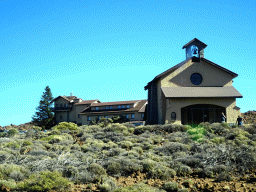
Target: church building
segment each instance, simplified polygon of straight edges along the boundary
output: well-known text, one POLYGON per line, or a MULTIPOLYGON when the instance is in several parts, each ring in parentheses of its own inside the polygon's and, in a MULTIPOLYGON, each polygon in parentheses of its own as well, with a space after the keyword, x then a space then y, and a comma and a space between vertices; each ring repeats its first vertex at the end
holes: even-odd
POLYGON ((211 61, 204 58, 204 49, 208 46, 196 38, 195 38, 183 46, 182 49, 185 49, 186 57, 187 59, 158 75, 145 86, 145 90, 148 90, 148 104, 146 108, 147 118, 146 124, 164 124, 168 123, 183 124, 198 124, 202 122, 207 122, 212 123, 217 122, 221 122, 221 116, 222 112, 225 114, 227 123, 235 123, 238 115, 241 115, 240 108, 236 106, 236 98, 242 98, 242 96, 232 85, 234 78, 239 75, 211 61))

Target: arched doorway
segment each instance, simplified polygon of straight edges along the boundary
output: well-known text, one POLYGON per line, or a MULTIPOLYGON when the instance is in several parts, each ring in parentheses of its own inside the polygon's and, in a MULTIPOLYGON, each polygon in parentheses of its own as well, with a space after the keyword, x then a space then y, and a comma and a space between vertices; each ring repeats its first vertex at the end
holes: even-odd
POLYGON ((192 105, 181 108, 181 121, 183 125, 190 124, 188 125, 195 124, 199 124, 202 122, 207 122, 212 123, 217 122, 221 122, 221 118, 220 118, 222 111, 226 116, 226 111, 225 107, 209 104, 194 104, 196 105, 192 105))

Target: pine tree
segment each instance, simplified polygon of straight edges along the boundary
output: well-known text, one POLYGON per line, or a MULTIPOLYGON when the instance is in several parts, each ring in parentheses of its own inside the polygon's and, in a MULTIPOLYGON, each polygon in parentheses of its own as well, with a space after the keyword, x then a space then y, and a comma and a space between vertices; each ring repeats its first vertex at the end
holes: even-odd
POLYGON ((35 114, 32 118, 32 122, 38 126, 42 127, 44 129, 50 129, 53 125, 54 127, 54 115, 51 109, 49 108, 52 106, 53 100, 52 94, 50 89, 48 85, 45 89, 45 91, 42 96, 40 101, 40 105, 35 109, 37 110, 35 114))

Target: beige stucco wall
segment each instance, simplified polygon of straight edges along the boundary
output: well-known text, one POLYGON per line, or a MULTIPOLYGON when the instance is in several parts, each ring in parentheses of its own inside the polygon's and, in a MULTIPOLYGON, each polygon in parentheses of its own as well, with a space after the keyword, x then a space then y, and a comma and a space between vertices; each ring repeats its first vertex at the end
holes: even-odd
POLYGON ((182 87, 187 86, 191 87, 193 86, 197 87, 204 86, 231 86, 232 84, 232 79, 233 77, 229 74, 220 69, 209 64, 203 61, 198 62, 193 62, 190 60, 185 64, 177 69, 172 73, 171 74, 167 74, 161 78, 161 87, 177 87, 181 86, 182 87), (190 78, 190 76, 194 73, 200 73, 202 76, 203 80, 201 84, 199 85, 195 85, 191 83, 190 78))
POLYGON ((166 108, 167 108, 166 112, 166 116, 165 123, 170 123, 171 121, 171 113, 174 112, 176 113, 176 119, 175 124, 181 124, 181 108, 191 105, 198 104, 212 104, 224 107, 226 108, 226 118, 227 116, 226 122, 229 123, 235 123, 238 115, 241 115, 240 110, 238 110, 232 109, 236 106, 236 102, 235 98, 191 98, 187 99, 183 98, 178 98, 176 99, 166 99, 166 108))
MULTIPOLYGON (((128 119, 129 117, 130 121, 141 121, 144 119, 142 118, 141 117, 141 113, 136 112, 132 112, 126 113, 122 112, 124 113, 119 113, 119 114, 120 115, 124 115, 128 114, 128 119), (131 114, 134 114, 134 119, 131 118, 131 114)), ((95 119, 99 116, 97 115, 88 115, 82 114, 81 117, 82 121, 82 125, 88 125, 89 123, 89 121, 87 121, 87 117, 90 116, 92 121, 94 119, 95 119)), ((118 114, 114 114, 105 113, 100 115, 98 115, 103 117, 108 116, 106 117, 111 118, 115 115, 115 116, 118 115, 118 114)))

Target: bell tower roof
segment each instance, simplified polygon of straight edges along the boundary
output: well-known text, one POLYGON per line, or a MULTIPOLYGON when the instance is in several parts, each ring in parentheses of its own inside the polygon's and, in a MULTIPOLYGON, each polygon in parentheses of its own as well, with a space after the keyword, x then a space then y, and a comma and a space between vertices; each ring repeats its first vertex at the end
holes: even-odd
POLYGON ((207 46, 207 45, 196 38, 195 38, 189 42, 182 47, 182 49, 186 48, 186 59, 192 58, 192 61, 197 62, 199 62, 201 57, 202 59, 204 56, 204 50, 207 46))

